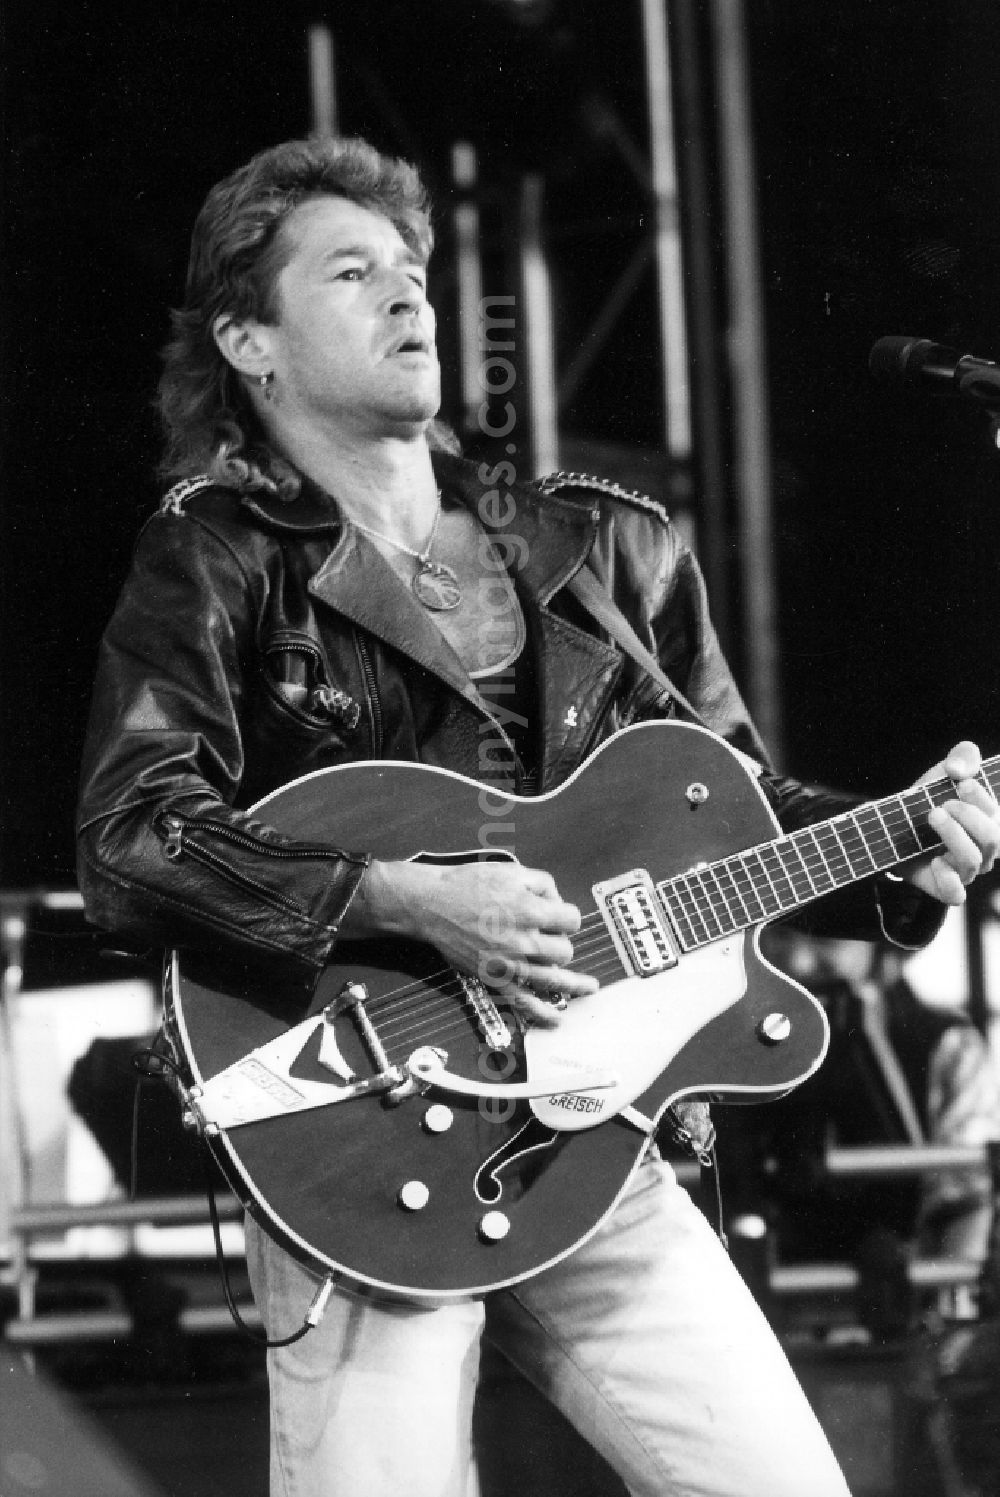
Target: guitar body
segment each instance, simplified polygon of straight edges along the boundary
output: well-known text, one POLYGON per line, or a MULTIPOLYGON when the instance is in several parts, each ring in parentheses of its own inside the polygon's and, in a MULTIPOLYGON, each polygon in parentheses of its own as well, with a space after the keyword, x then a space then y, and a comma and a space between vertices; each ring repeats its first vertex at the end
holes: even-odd
POLYGON ((770 967, 758 950, 759 927, 736 931, 686 951, 678 938, 669 967, 646 976, 628 970, 601 888, 638 869, 656 883, 773 839, 778 829, 768 804, 738 755, 703 728, 659 722, 630 728, 610 740, 558 791, 531 800, 502 796, 454 773, 397 762, 362 763, 312 774, 270 795, 254 810, 291 838, 369 849, 380 859, 462 859, 503 852, 552 873, 563 897, 581 907, 585 926, 574 947, 601 960, 600 992, 570 1004, 557 1027, 489 1039, 459 983, 429 946, 387 939, 343 944, 319 983, 308 1016, 290 1010, 276 987, 225 975, 206 955, 175 955, 168 985, 168 1021, 193 1086, 200 1088, 287 1034, 294 1052, 285 1076, 289 1093, 305 1089, 334 1100, 208 1131, 214 1152, 234 1189, 263 1227, 317 1272, 336 1275, 358 1291, 428 1303, 478 1295, 537 1273, 578 1247, 612 1210, 643 1155, 650 1126, 672 1101, 691 1093, 755 1102, 784 1094, 816 1069, 827 1047, 826 1017, 811 995, 770 967), (392 1063, 403 1063, 419 1045, 446 1056, 446 1072, 480 1086, 476 1095, 433 1084, 400 1100, 383 1091, 348 1096, 349 1082, 377 1071, 359 1016, 337 998, 352 983, 392 1063), (509 1098, 502 1086, 540 1079, 552 1088, 543 1096, 509 1098), (324 1034, 332 1045, 339 1073, 320 1060, 324 1034))

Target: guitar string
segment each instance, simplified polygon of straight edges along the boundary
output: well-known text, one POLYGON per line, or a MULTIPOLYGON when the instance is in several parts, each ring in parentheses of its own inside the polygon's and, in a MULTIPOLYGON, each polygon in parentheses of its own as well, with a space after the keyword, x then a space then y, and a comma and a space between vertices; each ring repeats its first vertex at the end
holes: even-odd
MULTIPOLYGON (((383 1037, 389 1036, 393 1028, 414 1018, 419 1020, 418 1029, 423 1028, 430 1032, 435 1014, 453 1011, 455 999, 475 1017, 475 1008, 459 979, 453 976, 451 980, 438 985, 436 997, 430 998, 425 984, 414 983, 395 991, 392 1002, 386 1002, 388 995, 367 1005, 370 1019, 379 1018, 383 1037)), ((574 960, 573 965, 596 977, 612 971, 620 964, 617 953, 609 941, 596 966, 585 967, 583 962, 574 960)))
MULTIPOLYGON (((398 1000, 404 1001, 412 995, 424 992, 428 986, 439 984, 444 980, 453 980, 461 988, 460 979, 451 967, 444 967, 426 975, 420 982, 413 981, 398 988, 391 989, 371 1000, 368 1011, 383 1013, 395 1006, 398 1000)), ((586 970, 584 963, 576 952, 570 966, 586 970)), ((614 949, 609 937, 606 945, 609 953, 614 949)), ((592 951, 599 950, 600 943, 592 944, 592 951)))
POLYGON ((380 1038, 388 1055, 391 1047, 401 1046, 404 1053, 412 1049, 414 1041, 422 1038, 424 1033, 439 1041, 460 1030, 467 1031, 470 1023, 475 1024, 475 1014, 461 1011, 453 1005, 441 1005, 442 1015, 447 1015, 447 1022, 442 1026, 438 1024, 431 1025, 426 1022, 427 1014, 414 1008, 413 1013, 415 1017, 419 1014, 420 1021, 413 1030, 404 1028, 390 1035, 388 1031, 389 1025, 380 1031, 380 1038))
MULTIPOLYGON (((439 1042, 460 1031, 467 1033, 470 1025, 474 1020, 474 1016, 453 1011, 452 1016, 445 1022, 436 1026, 431 1033, 433 1040, 439 1042)), ((384 1040, 386 1051, 392 1060, 392 1049, 398 1047, 401 1057, 411 1053, 414 1046, 414 1041, 420 1038, 422 1026, 418 1026, 413 1034, 405 1031, 384 1040)))
MULTIPOLYGON (((451 1033, 467 1029, 470 1022, 475 1023, 475 1014, 461 1011, 450 1005, 446 1011, 450 1017, 444 1027, 434 1027, 434 1039, 440 1039, 451 1033)), ((405 1049, 411 1049, 413 1037, 418 1037, 422 1029, 428 1027, 419 1023, 412 1033, 405 1029, 387 1038, 386 1033, 379 1032, 388 1052, 389 1045, 398 1045, 406 1040, 405 1049)))
MULTIPOLYGON (((404 998, 414 993, 423 991, 425 985, 453 976, 454 968, 446 966, 428 974, 421 983, 411 982, 398 988, 389 990, 371 1001, 370 1012, 384 1012, 386 1007, 391 1005, 391 999, 404 998)), ((603 931, 609 951, 613 949, 613 944, 603 925, 603 917, 598 913, 592 916, 585 917, 583 924, 599 923, 597 930, 592 933, 598 937, 598 947, 602 944, 600 938, 603 931)), ((569 966, 583 966, 579 959, 579 954, 575 946, 573 960, 569 966)), ((591 939, 589 950, 594 948, 594 943, 591 939)))
MULTIPOLYGON (((391 1017, 387 1017, 387 1007, 374 1004, 368 1006, 369 1015, 376 1014, 382 1019, 384 1032, 388 1032, 394 1025, 409 1019, 411 1015, 424 1015, 439 1010, 451 1010, 456 999, 465 1004, 475 1014, 475 1006, 459 980, 455 979, 453 983, 439 985, 434 996, 430 997, 426 988, 415 985, 408 996, 408 1001, 400 1001, 391 1005, 391 1017)), ((620 970, 620 959, 613 949, 606 953, 602 960, 587 969, 588 975, 599 977, 620 970)))
MULTIPOLYGON (((449 996, 443 989, 438 998, 428 1001, 425 996, 408 1007, 398 1005, 399 1011, 394 1018, 380 1027, 379 1036, 385 1047, 407 1041, 407 1047, 424 1037, 438 1039, 457 1029, 476 1024, 477 1016, 463 989, 457 984, 455 992, 449 996), (440 1019, 450 1020, 443 1030, 440 1026, 440 1019)), ((617 952, 615 962, 603 964, 612 971, 617 964, 617 952)))
MULTIPOLYGON (((415 1019, 419 1020, 418 1028, 430 1028, 427 1022, 439 1013, 451 1013, 454 1009, 456 1000, 475 1017, 475 1006, 459 980, 455 979, 452 983, 440 984, 434 997, 429 997, 427 989, 415 984, 411 986, 406 999, 388 1005, 375 1003, 368 1005, 369 1018, 378 1017, 381 1022, 380 1035, 384 1040, 400 1025, 415 1019)), ((589 969, 589 974, 598 977, 620 966, 617 953, 612 949, 596 967, 589 969)))
MULTIPOLYGON (((742 878, 766 919, 785 910, 784 902, 762 855, 757 853, 760 870, 756 875, 746 861, 756 850, 748 849, 705 869, 692 870, 665 882, 667 904, 673 898, 697 943, 731 933, 742 926, 755 923, 740 885, 742 878), (732 896, 726 892, 723 877, 732 885, 732 896), (720 928, 713 933, 711 922, 720 928)), ((787 850, 795 856, 790 868, 776 848, 777 875, 792 896, 792 907, 815 894, 837 888, 840 882, 819 839, 824 831, 837 838, 837 831, 826 826, 806 829, 786 840, 787 850)), ((397 1016, 386 1021, 386 1028, 412 1016, 419 1017, 423 1028, 435 1011, 447 1012, 455 998, 476 1013, 460 981, 440 986, 438 1000, 427 1001, 427 983, 447 978, 452 969, 444 968, 420 983, 412 982, 380 996, 370 1004, 370 1013, 385 1016, 391 1012, 397 1016)), ((600 911, 593 911, 583 918, 574 942, 574 955, 569 967, 598 976, 591 959, 600 956, 600 966, 616 967, 617 954, 600 911)), ((864 844, 868 842, 853 812, 844 829, 864 844)), ((843 862, 848 878, 861 877, 845 850, 843 862)), ((907 807, 902 796, 885 808, 898 816, 899 806, 907 807)), ((838 847, 828 842, 836 861, 838 847)))

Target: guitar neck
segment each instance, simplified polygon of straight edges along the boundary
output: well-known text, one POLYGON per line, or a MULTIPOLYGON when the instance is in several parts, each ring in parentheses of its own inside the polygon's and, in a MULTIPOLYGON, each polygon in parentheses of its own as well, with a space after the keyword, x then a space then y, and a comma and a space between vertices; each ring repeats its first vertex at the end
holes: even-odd
MULTIPOLYGON (((712 863, 705 864, 656 885, 685 949, 690 950, 778 917, 852 883, 896 867, 943 845, 927 821, 932 810, 954 796, 954 782, 947 777, 876 801, 712 863)), ((984 761, 978 779, 995 798, 1000 798, 1000 755, 984 761)))

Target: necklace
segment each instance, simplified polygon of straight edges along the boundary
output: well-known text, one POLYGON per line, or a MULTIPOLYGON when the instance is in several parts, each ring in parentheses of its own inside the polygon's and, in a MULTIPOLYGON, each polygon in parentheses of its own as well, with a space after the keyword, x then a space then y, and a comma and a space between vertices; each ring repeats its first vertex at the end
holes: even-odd
POLYGON ((363 524, 356 519, 352 522, 358 530, 414 558, 421 564, 411 581, 412 591, 423 606, 432 611, 451 611, 461 604, 463 595, 456 573, 449 565, 431 560, 431 552, 441 516, 441 496, 438 490, 438 506, 433 525, 425 547, 421 552, 387 535, 363 524))

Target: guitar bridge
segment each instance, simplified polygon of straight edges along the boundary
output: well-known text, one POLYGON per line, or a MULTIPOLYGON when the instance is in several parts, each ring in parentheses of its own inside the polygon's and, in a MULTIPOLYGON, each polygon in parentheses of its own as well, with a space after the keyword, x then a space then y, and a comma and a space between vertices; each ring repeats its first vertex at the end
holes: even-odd
POLYGON ((676 966, 679 960, 676 942, 648 872, 640 869, 594 885, 593 893, 623 965, 631 975, 646 977, 676 966))
POLYGON ((512 1044, 511 1032, 485 986, 479 978, 459 973, 458 978, 471 1007, 484 1042, 492 1050, 508 1050, 512 1044))

